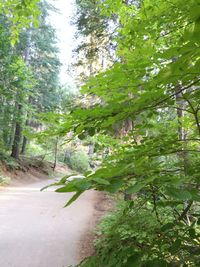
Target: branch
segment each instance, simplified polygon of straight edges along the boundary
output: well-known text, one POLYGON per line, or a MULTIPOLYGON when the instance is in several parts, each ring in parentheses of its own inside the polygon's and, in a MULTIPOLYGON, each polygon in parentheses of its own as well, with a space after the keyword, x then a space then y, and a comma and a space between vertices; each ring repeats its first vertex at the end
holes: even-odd
POLYGON ((185 171, 182 169, 176 169, 174 170, 161 170, 161 173, 164 172, 168 173, 173 172, 171 173, 176 172, 185 171))
MULTIPOLYGON (((180 217, 181 216, 179 212, 176 208, 172 208, 175 213, 180 217)), ((161 191, 161 196, 163 196, 165 200, 169 200, 168 199, 161 191)), ((186 225, 187 223, 187 219, 186 221, 183 217, 183 221, 185 222, 186 225)), ((176 220, 176 216, 174 214, 174 216, 176 220)))
POLYGON ((189 203, 185 209, 183 211, 179 217, 178 220, 179 221, 183 220, 187 214, 191 207, 193 203, 192 199, 190 202, 189 200, 189 203))
MULTIPOLYGON (((185 87, 184 87, 178 91, 177 91, 163 99, 154 104, 150 106, 145 107, 144 109, 139 111, 140 112, 144 111, 144 110, 152 108, 156 108, 157 107, 158 109, 158 105, 162 104, 163 103, 167 100, 177 95, 178 94, 179 94, 185 90, 188 89, 199 82, 200 82, 200 79, 197 80, 193 82, 189 85, 185 87)), ((193 91, 196 90, 195 88, 193 91)))
POLYGON ((149 157, 155 157, 163 155, 161 156, 165 155, 168 155, 176 153, 180 153, 181 152, 182 153, 187 152, 191 152, 200 153, 200 150, 191 150, 193 149, 189 150, 190 149, 186 150, 177 150, 171 151, 166 153, 158 154, 149 155, 149 157))
POLYGON ((197 141, 199 142, 200 140, 199 138, 188 138, 190 139, 178 140, 176 141, 179 142, 184 142, 197 141))
POLYGON ((182 88, 174 93, 165 98, 153 105, 150 107, 155 107, 164 102, 170 98, 176 96, 176 95, 181 93, 185 90, 186 90, 195 85, 199 82, 200 82, 200 79, 196 79, 198 80, 192 82, 191 84, 187 86, 182 88))
POLYGON ((150 188, 151 187, 152 196, 153 200, 153 204, 154 206, 153 211, 155 212, 156 216, 158 222, 162 225, 162 222, 161 222, 157 208, 156 197, 156 193, 155 189, 151 184, 150 188))
POLYGON ((184 97, 186 96, 182 94, 182 97, 186 100, 190 107, 195 118, 196 125, 198 129, 199 134, 200 136, 200 124, 198 116, 199 107, 196 108, 198 109, 195 109, 190 100, 186 97, 184 97))

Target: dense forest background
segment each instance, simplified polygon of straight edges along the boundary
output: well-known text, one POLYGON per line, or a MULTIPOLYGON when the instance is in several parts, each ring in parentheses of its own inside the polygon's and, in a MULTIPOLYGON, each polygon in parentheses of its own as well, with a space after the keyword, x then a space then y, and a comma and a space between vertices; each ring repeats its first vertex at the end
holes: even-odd
POLYGON ((37 155, 42 157, 52 154, 46 158, 55 162, 61 160, 83 175, 71 181, 65 176, 56 185, 61 187, 56 192, 75 192, 74 196, 66 205, 72 204, 84 191, 91 189, 108 192, 117 204, 113 212, 103 220, 98 232, 95 255, 82 262, 80 266, 96 267, 167 266, 200 266, 200 234, 199 155, 200 129, 199 104, 200 36, 200 0, 160 0, 126 1, 76 0, 76 10, 72 22, 77 28, 77 45, 74 51, 74 67, 78 74, 76 78, 77 86, 81 87, 79 95, 69 94, 69 90, 59 84, 58 76, 60 65, 54 30, 46 21, 48 10, 53 8, 44 1, 9 1, 1 2, 0 54, 1 66, 0 91, 1 141, 0 145, 1 159, 9 163, 12 158, 17 165, 27 157, 37 155))

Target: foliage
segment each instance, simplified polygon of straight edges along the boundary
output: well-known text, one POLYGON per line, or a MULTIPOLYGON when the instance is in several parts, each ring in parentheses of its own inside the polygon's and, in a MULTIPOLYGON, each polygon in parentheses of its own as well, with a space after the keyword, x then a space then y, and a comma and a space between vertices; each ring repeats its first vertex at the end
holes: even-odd
MULTIPOLYGON (((48 11, 54 9, 45 1, 26 1, 20 6, 20 1, 4 1, 5 5, 10 3, 14 9, 19 5, 18 10, 24 9, 20 14, 24 16, 29 14, 31 8, 33 13, 31 18, 27 18, 27 23, 37 19, 39 27, 32 23, 27 30, 27 24, 22 21, 23 27, 19 26, 20 30, 18 33, 18 41, 13 47, 10 42, 10 19, 2 15, 0 17, 1 22, 0 31, 1 38, 0 39, 1 68, 0 89, 1 94, 0 101, 1 105, 0 110, 0 120, 1 124, 0 135, 4 150, 11 152, 13 158, 20 159, 20 154, 25 154, 27 145, 29 145, 29 140, 23 134, 29 131, 33 132, 38 131, 38 128, 42 126, 37 117, 38 113, 43 112, 59 110, 63 104, 65 97, 63 90, 59 83, 59 73, 61 64, 58 58, 58 51, 55 31, 47 21, 48 11), (34 10, 33 5, 36 5, 38 10, 37 16, 34 16, 34 10)), ((13 10, 13 18, 16 16, 19 20, 21 17, 17 15, 18 11, 13 10)))
POLYGON ((40 13, 40 10, 38 6, 39 0, 6 0, 0 2, 0 14, 2 14, 7 17, 10 23, 11 37, 11 43, 14 45, 19 38, 19 34, 22 29, 26 27, 26 28, 30 27, 30 25, 34 24, 34 26, 38 26, 38 17, 40 13))
MULTIPOLYGON (((94 136, 98 139, 98 135, 115 136, 115 126, 131 118, 134 128, 121 138, 115 137, 118 145, 109 144, 110 153, 104 160, 101 167, 94 172, 85 172, 85 179, 78 181, 74 184, 66 179, 62 180, 60 184, 66 191, 76 193, 69 203, 73 201, 83 192, 92 188, 113 193, 133 194, 137 197, 142 197, 145 201, 145 210, 150 205, 159 225, 174 225, 167 238, 161 235, 161 244, 154 247, 154 238, 149 241, 148 252, 150 257, 146 254, 146 250, 135 251, 131 244, 121 256, 123 258, 121 264, 127 264, 127 266, 139 266, 133 263, 138 257, 144 266, 148 266, 150 259, 152 266, 161 266, 162 262, 156 263, 162 259, 164 264, 170 266, 177 264, 185 266, 199 266, 199 257, 192 255, 191 250, 196 251, 199 244, 199 235, 194 228, 199 217, 199 203, 200 199, 199 190, 199 160, 200 123, 199 110, 199 89, 200 81, 199 76, 200 58, 199 47, 200 15, 199 0, 151 1, 114 1, 108 0, 102 1, 101 10, 103 15, 116 16, 119 23, 118 27, 116 61, 110 69, 92 77, 83 87, 82 92, 100 99, 88 107, 80 106, 75 109, 67 116, 67 120, 61 125, 62 133, 71 131, 82 140, 88 136, 94 136), (173 219, 166 217, 162 209, 157 208, 161 204, 173 214, 173 219), (172 255, 172 251, 181 249, 183 253, 172 255), (162 244, 164 251, 159 250, 162 244), (135 252, 140 254, 132 257, 135 252), (129 254, 131 259, 126 259, 129 254)), ((104 260, 108 263, 108 253, 105 251, 104 260)), ((148 225, 144 230, 147 234, 152 225, 148 225)), ((153 228, 153 236, 157 236, 157 228, 153 228)), ((147 212, 144 216, 151 216, 147 212)), ((115 260, 115 253, 111 260, 115 260)), ((141 218, 139 213, 136 218, 141 218)))
POLYGON ((99 6, 100 1, 98 0, 91 1, 85 0, 76 0, 76 15, 74 16, 73 23, 76 27, 77 31, 77 36, 78 44, 75 50, 74 49, 76 59, 74 64, 79 73, 78 78, 81 82, 87 80, 91 76, 97 74, 101 70, 106 68, 111 61, 112 55, 111 51, 112 49, 112 40, 113 36, 109 31, 109 23, 111 19, 101 13, 99 6))
POLYGON ((82 150, 76 151, 71 151, 70 153, 68 149, 65 154, 65 160, 64 160, 72 170, 79 171, 77 172, 83 173, 87 171, 89 167, 89 158, 87 154, 83 151, 82 150))
MULTIPOLYGON (((82 262, 79 266, 86 267, 108 267, 149 266, 155 267, 156 266, 187 266, 190 260, 190 266, 199 266, 200 261, 198 243, 200 233, 200 229, 197 223, 195 223, 189 227, 181 223, 174 223, 173 216, 174 216, 170 209, 166 208, 161 205, 159 208, 159 214, 161 214, 164 219, 164 224, 160 225, 153 210, 154 208, 150 202, 144 203, 144 199, 140 199, 127 203, 121 202, 116 212, 108 215, 104 218, 100 225, 97 233, 99 236, 95 243, 96 250, 96 254, 82 262)), ((181 203, 178 209, 180 210, 181 203)))
MULTIPOLYGON (((0 156, 0 162, 1 162, 6 166, 7 170, 11 170, 9 171, 15 170, 20 168, 18 167, 20 167, 18 162, 17 162, 10 156, 5 152, 7 151, 2 151, 1 149, 0 156)), ((9 178, 5 176, 5 183, 7 180, 9 184, 9 178)), ((4 176, 2 173, 2 180, 3 178, 2 182, 4 180, 4 176)), ((1 176, 1 172, 0 174, 1 176)))
POLYGON ((0 186, 4 186, 9 184, 10 182, 10 178, 6 176, 1 173, 0 174, 0 186))

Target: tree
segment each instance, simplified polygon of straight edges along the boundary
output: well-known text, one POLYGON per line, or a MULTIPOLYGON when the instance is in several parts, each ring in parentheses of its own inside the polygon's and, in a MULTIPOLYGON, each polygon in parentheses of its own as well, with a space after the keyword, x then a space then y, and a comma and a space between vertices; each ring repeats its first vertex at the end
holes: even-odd
MULTIPOLYGON (((34 94, 31 95, 28 100, 29 103, 32 108, 29 111, 26 116, 26 128, 30 127, 28 126, 40 125, 34 122, 37 120, 37 114, 43 112, 49 112, 58 109, 61 101, 60 94, 61 90, 62 90, 59 84, 59 73, 61 64, 58 57, 58 49, 56 43, 56 38, 55 31, 52 27, 47 21, 48 13, 49 10, 55 10, 45 1, 40 4, 41 14, 39 17, 40 26, 36 28, 32 27, 27 31, 22 32, 20 36, 20 41, 17 46, 19 53, 26 54, 24 58, 26 62, 34 73, 34 78, 37 82, 35 84, 33 88, 34 94)), ((25 151, 27 142, 27 137, 24 135, 23 140, 21 153, 25 155, 25 151)))
POLYGON ((40 0, 25 0, 27 1, 22 0, 16 1, 18 0, 6 0, 0 2, 0 14, 4 15, 8 19, 10 26, 10 30, 11 36, 10 40, 13 45, 18 41, 20 32, 24 28, 28 28, 33 23, 36 27, 38 24, 38 17, 40 13, 40 10, 38 6, 38 3, 40 3, 40 0))
MULTIPOLYGON (((75 136, 82 138, 92 135, 113 135, 113 126, 130 118, 134 123, 134 127, 118 146, 110 146, 111 155, 104 160, 101 167, 95 172, 85 173, 85 179, 68 182, 67 178, 63 178, 58 185, 62 186, 57 192, 76 192, 68 204, 72 203, 83 192, 92 188, 113 193, 125 192, 129 194, 135 194, 140 204, 137 208, 144 204, 144 210, 152 209, 151 218, 155 218, 157 222, 156 229, 150 224, 145 232, 145 222, 143 222, 143 232, 147 234, 141 244, 139 239, 129 237, 130 245, 124 255, 117 252, 117 243, 112 243, 112 249, 116 258, 111 262, 108 254, 102 249, 94 260, 105 259, 99 266, 130 266, 137 260, 137 266, 199 266, 200 258, 191 252, 198 250, 199 234, 199 145, 200 136, 199 107, 199 40, 200 22, 199 1, 151 1, 145 0, 137 4, 133 1, 128 2, 107 0, 102 2, 102 13, 109 15, 115 14, 120 22, 117 40, 118 44, 117 55, 119 59, 110 69, 92 77, 82 90, 83 93, 94 94, 102 100, 89 107, 79 107, 70 114, 65 125, 66 131, 73 131, 75 136), (153 232, 153 238, 149 241, 147 231, 153 232), (188 135, 180 139, 180 132, 184 132, 188 135), (116 265, 116 260, 122 265, 116 265)), ((132 205, 130 201, 129 213, 132 205)), ((82 266, 95 266, 87 264, 82 266)))
POLYGON ((18 159, 18 152, 20 144, 22 125, 23 123, 23 118, 22 114, 26 108, 26 99, 30 93, 31 88, 33 83, 33 78, 31 72, 27 67, 21 55, 16 53, 15 48, 11 46, 9 36, 9 23, 5 16, 1 16, 1 41, 0 45, 1 61, 1 93, 1 132, 3 139, 3 147, 7 150, 11 148, 13 141, 12 155, 18 159))
POLYGON ((15 127, 14 138, 12 147, 11 156, 16 159, 19 159, 20 151, 21 147, 22 133, 25 117, 24 119, 24 110, 26 107, 25 103, 29 96, 30 90, 32 87, 32 81, 33 79, 31 75, 30 71, 26 65, 26 63, 21 59, 20 58, 17 62, 13 67, 13 71, 15 76, 15 80, 13 81, 13 85, 16 90, 15 101, 15 127))
MULTIPOLYGON (((37 120, 37 113, 54 111, 60 107, 62 99, 60 93, 62 89, 59 84, 59 78, 60 63, 58 57, 58 50, 56 46, 56 38, 54 29, 47 22, 48 10, 54 8, 45 2, 32 1, 32 3, 26 3, 27 9, 22 5, 19 9, 22 19, 21 26, 18 24, 16 29, 17 33, 13 33, 13 28, 14 22, 10 20, 9 15, 11 11, 11 7, 16 8, 18 3, 7 1, 2 8, 6 8, 6 5, 9 5, 7 12, 1 16, 1 38, 0 47, 2 68, 1 69, 1 117, 1 129, 0 134, 3 138, 1 149, 6 152, 11 150, 11 156, 19 160, 19 152, 25 153, 27 142, 27 137, 22 135, 30 127, 35 128, 41 124, 37 120), (24 17, 31 12, 29 8, 37 2, 37 17, 33 8, 32 19, 24 17), (35 23, 36 17, 39 24, 39 27, 35 27, 35 23), (17 40, 14 36, 10 36, 11 33, 18 35, 17 40)), ((14 15, 18 16, 16 11, 14 15)))
POLYGON ((76 59, 75 62, 75 66, 78 73, 79 79, 82 83, 87 80, 91 76, 97 74, 101 70, 106 69, 112 62, 112 50, 113 44, 110 23, 112 20, 104 15, 101 14, 99 6, 99 0, 90 1, 86 0, 76 0, 76 15, 73 22, 77 29, 77 35, 79 43, 76 49, 74 50, 76 59))

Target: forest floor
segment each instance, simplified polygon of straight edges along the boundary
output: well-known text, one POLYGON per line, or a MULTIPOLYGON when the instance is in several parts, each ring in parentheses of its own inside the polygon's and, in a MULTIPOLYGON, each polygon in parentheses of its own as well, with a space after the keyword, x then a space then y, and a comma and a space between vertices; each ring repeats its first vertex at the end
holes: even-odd
MULTIPOLYGON (((39 190, 43 187, 53 182, 55 178, 49 179, 48 175, 40 172, 38 169, 30 168, 28 172, 16 171, 13 175, 11 185, 1 188, 0 197, 0 219, 1 223, 0 232, 0 266, 5 267, 61 267, 74 266, 85 257, 91 255, 93 251, 92 241, 94 237, 93 231, 98 221, 106 211, 110 204, 105 194, 94 191, 89 191, 83 194, 77 201, 67 208, 62 208, 73 194, 71 193, 63 194, 55 193, 53 187, 42 192, 39 190)), ((57 171, 61 173, 69 170, 59 166, 57 171)))

